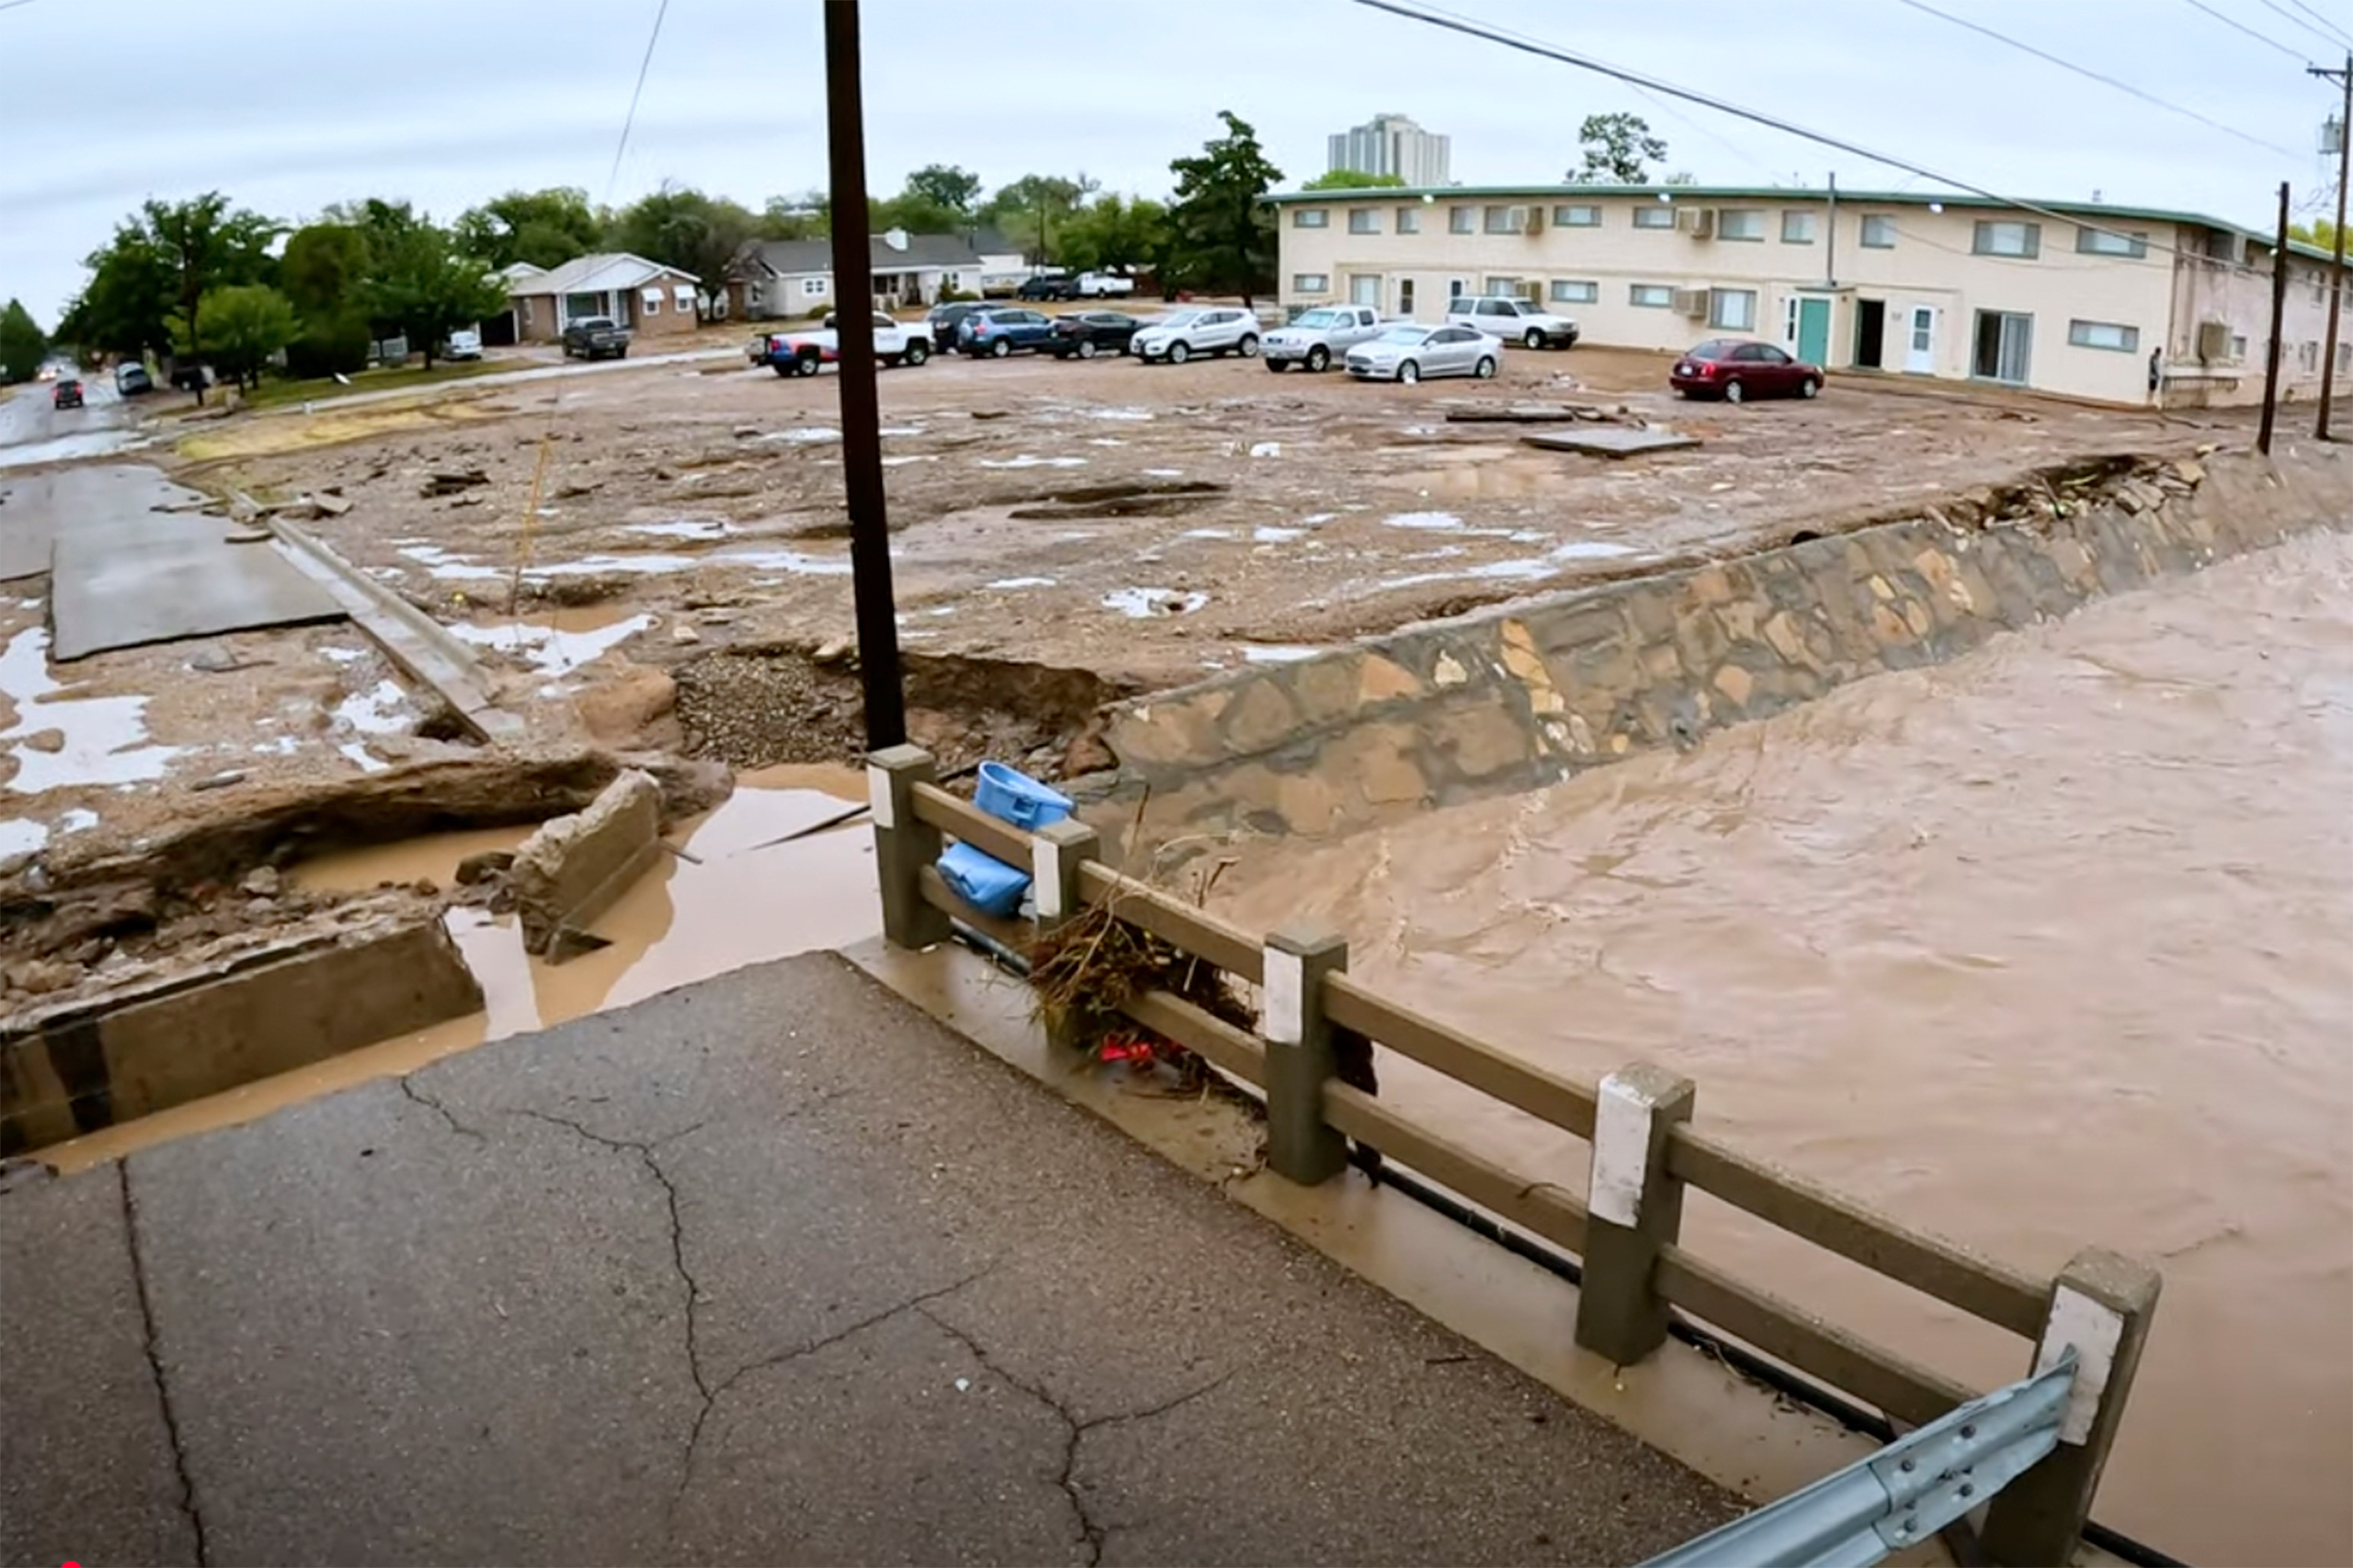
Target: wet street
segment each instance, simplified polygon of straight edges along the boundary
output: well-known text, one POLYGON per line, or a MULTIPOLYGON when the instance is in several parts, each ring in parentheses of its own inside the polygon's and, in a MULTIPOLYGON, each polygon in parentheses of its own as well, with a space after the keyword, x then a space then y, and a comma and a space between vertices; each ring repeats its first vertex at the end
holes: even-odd
MULTIPOLYGON (((1594 1077, 1635 1058, 1662 1061, 1698 1082, 1698 1115, 1751 1148, 1915 1223, 2041 1271, 2094 1244, 2152 1257, 2167 1286, 2122 1442, 2101 1493, 2100 1520, 2189 1562, 2324 1564, 2353 1557, 2353 537, 2323 533, 2013 637, 1942 668, 1874 678, 1767 722, 1724 732, 1689 755, 1636 758, 1538 795, 1465 807, 1324 847, 1249 851, 1225 879, 1228 910, 1256 925, 1314 913, 1352 937, 1352 970, 1546 1066, 1594 1077)), ((2025 1346, 1694 1197, 1685 1229, 1702 1255, 1983 1385, 2020 1374, 2025 1346)), ((1582 1184, 1583 1149, 1402 1062, 1388 1063, 1383 1091, 1451 1115, 1480 1140, 1582 1184)))

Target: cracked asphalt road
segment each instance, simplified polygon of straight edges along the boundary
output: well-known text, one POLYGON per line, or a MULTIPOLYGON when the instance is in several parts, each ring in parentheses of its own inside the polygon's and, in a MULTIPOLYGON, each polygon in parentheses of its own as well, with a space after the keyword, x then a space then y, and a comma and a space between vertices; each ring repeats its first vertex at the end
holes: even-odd
POLYGON ((0 1196, 0 1561, 445 1563, 1619 1563, 1641 1560, 1736 1512, 1730 1497, 1444 1331, 939 1027, 829 954, 748 970, 216 1133, 139 1153, 113 1171, 17 1185, 0 1196))

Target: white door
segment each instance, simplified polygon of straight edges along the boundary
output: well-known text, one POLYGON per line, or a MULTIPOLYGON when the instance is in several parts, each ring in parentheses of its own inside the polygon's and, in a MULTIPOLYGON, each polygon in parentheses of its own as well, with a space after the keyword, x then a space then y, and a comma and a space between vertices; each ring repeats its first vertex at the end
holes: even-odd
POLYGON ((1935 350, 1938 313, 1935 307, 1915 304, 1908 310, 1905 367, 1906 373, 1926 374, 1935 373, 1935 350))

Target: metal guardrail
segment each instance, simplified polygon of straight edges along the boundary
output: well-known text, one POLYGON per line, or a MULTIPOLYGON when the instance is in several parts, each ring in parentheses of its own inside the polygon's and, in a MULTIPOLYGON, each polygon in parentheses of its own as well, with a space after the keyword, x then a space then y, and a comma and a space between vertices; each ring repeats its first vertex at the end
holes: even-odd
POLYGON ((1683 1193, 1695 1186, 1785 1231, 2034 1342, 2034 1375, 2073 1365, 2056 1444, 2000 1493, 1986 1521, 1984 1550, 1996 1563, 2063 1563, 2084 1527, 2100 1472, 2118 1426, 2160 1287, 2156 1270, 2137 1260, 2086 1248, 2052 1279, 2030 1275, 1918 1230, 1748 1154, 1691 1124, 1696 1086, 1662 1068, 1637 1062, 1590 1086, 1545 1070, 1383 996, 1346 974, 1346 942, 1328 934, 1286 931, 1261 938, 1106 866, 1095 831, 1070 820, 1029 834, 938 788, 929 754, 907 745, 873 753, 869 766, 886 938, 917 949, 946 940, 959 921, 1020 952, 1039 934, 1094 906, 1261 991, 1259 1032, 1238 1028, 1169 994, 1144 994, 1124 1006, 1126 1015, 1264 1094, 1269 1167, 1288 1180, 1313 1185, 1341 1173, 1350 1139, 1451 1191, 1474 1207, 1581 1258, 1575 1342, 1620 1366, 1641 1362, 1667 1339, 1676 1307, 1768 1357, 1871 1405, 1902 1426, 1927 1428, 1975 1401, 1974 1391, 1725 1271, 1679 1245, 1683 1193), (1347 1036, 1374 1042, 1588 1142, 1592 1152, 1584 1200, 1551 1172, 1524 1173, 1419 1122, 1410 1111, 1337 1081, 1335 1043, 1347 1036), (1034 877, 1037 922, 994 919, 965 905, 933 868, 949 836, 1034 877))
POLYGON ((2056 1448, 2077 1362, 2072 1352, 2042 1373, 1968 1403, 1838 1472, 1651 1560, 1641 1568, 1870 1568, 1893 1552, 1937 1534, 1990 1499, 2056 1448))

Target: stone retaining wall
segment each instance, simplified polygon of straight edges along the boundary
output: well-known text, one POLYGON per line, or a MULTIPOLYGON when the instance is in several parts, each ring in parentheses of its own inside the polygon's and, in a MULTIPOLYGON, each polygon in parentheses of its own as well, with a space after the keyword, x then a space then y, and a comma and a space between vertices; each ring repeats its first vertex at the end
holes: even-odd
POLYGON ((2098 502, 2030 510, 2022 521, 1958 528, 1936 512, 1704 567, 1625 581, 1415 627, 1289 665, 1260 668, 1114 709, 1104 736, 1120 767, 1082 784, 1082 812, 1111 841, 1141 828, 1126 853, 1165 847, 1161 858, 1235 835, 1328 835, 1351 831, 1435 805, 1534 788, 1643 749, 1689 745, 1712 730, 1775 713, 1864 675, 1936 663, 2106 594, 2139 588, 2353 516, 2353 462, 2325 447, 2279 455, 2221 454, 2115 481, 2098 502))

